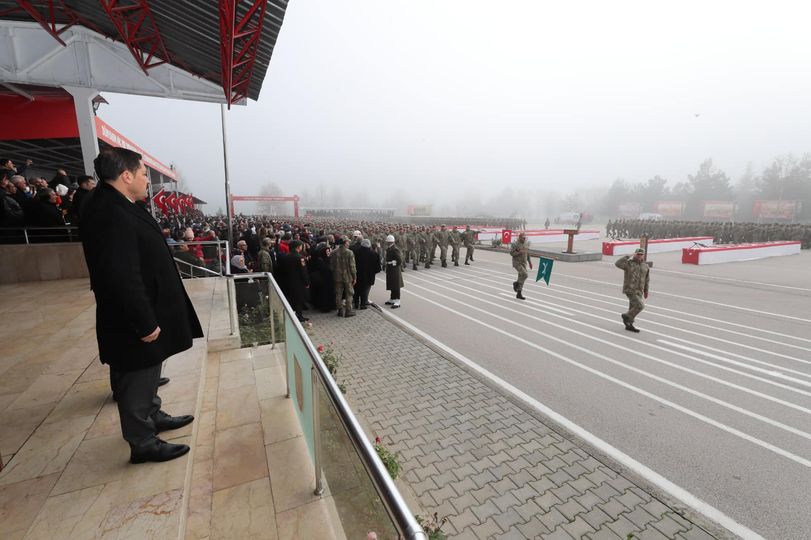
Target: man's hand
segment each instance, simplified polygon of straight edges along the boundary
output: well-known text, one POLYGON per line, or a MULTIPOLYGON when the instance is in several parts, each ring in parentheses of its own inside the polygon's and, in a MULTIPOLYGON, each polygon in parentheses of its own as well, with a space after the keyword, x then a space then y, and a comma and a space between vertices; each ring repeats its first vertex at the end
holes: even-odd
POLYGON ((648 298, 648 291, 646 291, 643 293, 644 299, 646 299, 648 298))
POLYGON ((153 332, 146 336, 141 338, 141 342, 149 343, 153 342, 158 339, 159 336, 161 331, 160 327, 158 326, 153 332))

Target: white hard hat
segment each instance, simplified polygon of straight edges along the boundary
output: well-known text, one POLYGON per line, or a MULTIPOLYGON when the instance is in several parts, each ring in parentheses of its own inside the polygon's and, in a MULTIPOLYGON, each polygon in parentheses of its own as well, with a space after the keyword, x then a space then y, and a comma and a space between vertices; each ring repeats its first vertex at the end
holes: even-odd
POLYGON ((353 237, 355 237, 362 236, 362 235, 361 231, 357 230, 356 229, 353 233, 353 237))
POLYGON ((394 243, 395 241, 395 239, 393 235, 388 235, 386 238, 386 242, 389 243, 394 243))

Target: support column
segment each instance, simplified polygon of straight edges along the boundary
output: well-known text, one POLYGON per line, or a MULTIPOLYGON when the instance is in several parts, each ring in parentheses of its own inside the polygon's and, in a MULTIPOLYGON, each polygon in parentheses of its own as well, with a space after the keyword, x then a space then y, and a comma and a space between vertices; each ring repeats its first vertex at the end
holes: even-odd
POLYGON ((99 95, 99 91, 95 89, 79 87, 64 86, 63 88, 72 95, 76 114, 82 152, 85 174, 94 175, 94 168, 93 161, 99 152, 99 147, 92 101, 95 97, 99 95))

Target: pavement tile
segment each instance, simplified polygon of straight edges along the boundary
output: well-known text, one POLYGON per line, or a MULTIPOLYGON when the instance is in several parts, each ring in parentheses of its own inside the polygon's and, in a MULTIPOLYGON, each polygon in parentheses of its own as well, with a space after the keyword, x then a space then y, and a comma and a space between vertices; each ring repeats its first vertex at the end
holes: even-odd
MULTIPOLYGON (((377 314, 368 312, 362 314, 355 332, 347 333, 345 325, 329 316, 313 315, 316 341, 332 341, 345 358, 341 371, 350 388, 349 398, 358 417, 377 432, 404 459, 405 479, 428 511, 440 511, 451 516, 446 532, 455 538, 522 537, 612 539, 636 530, 667 536, 696 527, 625 478, 486 385, 377 314)), ((704 539, 706 533, 698 528, 695 537, 704 539)))
POLYGON ((471 527, 471 531, 475 534, 477 538, 484 539, 490 539, 501 535, 503 532, 493 518, 489 518, 483 523, 479 525, 475 525, 471 527))
POLYGON ((656 529, 652 527, 648 527, 641 531, 642 532, 635 533, 635 537, 641 540, 671 540, 666 536, 664 535, 656 529))
POLYGON ((507 531, 513 526, 522 523, 524 520, 520 514, 513 508, 511 508, 501 513, 493 516, 493 518, 499 526, 502 531, 507 531))
POLYGON ((546 538, 550 531, 542 521, 536 516, 523 523, 516 526, 519 531, 523 534, 525 538, 535 538, 542 537, 546 538))
POLYGON ((679 537, 685 540, 712 540, 715 538, 704 530, 699 527, 694 526, 687 531, 679 533, 679 537))
POLYGON ((563 524, 561 528, 565 530, 574 538, 582 538, 586 535, 596 531, 589 524, 588 522, 584 520, 582 516, 578 516, 571 522, 563 524))
POLYGON ((569 521, 556 507, 552 507, 548 512, 541 513, 538 517, 543 524, 551 531, 554 531, 556 527, 560 525, 569 521))

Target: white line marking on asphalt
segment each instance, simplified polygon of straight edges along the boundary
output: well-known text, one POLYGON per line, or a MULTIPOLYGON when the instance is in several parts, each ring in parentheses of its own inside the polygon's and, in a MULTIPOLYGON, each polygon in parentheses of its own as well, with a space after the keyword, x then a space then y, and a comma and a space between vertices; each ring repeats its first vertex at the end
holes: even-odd
MULTIPOLYGON (((673 368, 761 398, 811 415, 811 409, 753 389, 641 352, 637 349, 630 348, 531 315, 524 312, 495 304, 495 307, 533 319, 566 331, 572 332, 580 336, 636 355, 673 368)), ((568 341, 525 326, 532 332, 574 348, 663 383, 764 422, 778 428, 811 440, 811 434, 706 394, 659 376, 629 365, 568 341)), ((726 366, 722 366, 650 343, 626 338, 626 341, 632 341, 637 345, 641 343, 668 353, 685 357, 692 361, 707 364, 719 369, 729 371, 797 393, 807 396, 811 395, 809 392, 747 373, 740 372, 726 366)), ((430 291, 439 296, 459 303, 497 318, 501 317, 425 287, 414 284, 418 288, 430 291)), ((565 319, 569 322, 578 323, 591 329, 615 335, 611 331, 572 319, 565 319)), ((474 296, 439 285, 437 286, 476 300, 482 300, 474 296)), ((498 296, 459 285, 478 294, 498 298, 498 296)), ((518 323, 512 322, 514 326, 524 327, 518 323)), ((543 311, 529 307, 535 311, 543 311)), ((423 283, 428 281, 420 279, 423 283)))
MULTIPOLYGON (((797 287, 755 281, 741 280, 731 278, 727 278, 699 273, 694 273, 657 268, 656 272, 660 274, 660 272, 677 274, 695 277, 706 278, 737 283, 742 283, 787 289, 807 292, 811 292, 811 289, 807 288, 797 287)), ((608 265, 613 263, 606 261, 608 265)))
POLYGON ((747 361, 771 367, 802 376, 807 378, 811 378, 811 373, 807 373, 800 371, 762 361, 746 356, 720 349, 715 348, 705 344, 672 336, 667 336, 672 339, 686 343, 691 345, 737 358, 747 361))
MULTIPOLYGON (((811 343, 811 339, 804 338, 800 336, 773 331, 738 323, 731 322, 726 320, 714 318, 656 305, 648 306, 648 313, 656 316, 673 319, 690 324, 699 325, 700 323, 666 314, 660 313, 658 311, 664 311, 686 315, 694 319, 708 320, 713 322, 746 329, 749 333, 739 333, 725 328, 713 327, 711 328, 746 336, 755 339, 761 340, 773 343, 780 343, 786 347, 795 348, 805 351, 811 351, 810 348, 772 340, 751 334, 754 332, 759 332, 804 342, 811 343)), ((554 288, 572 290, 580 292, 587 292, 591 295, 610 299, 612 302, 606 302, 593 298, 594 301, 606 303, 615 304, 617 299, 616 295, 610 295, 562 285, 556 283, 554 288)), ((495 273, 505 276, 512 276, 512 274, 494 270, 495 273)), ((483 269, 476 269, 480 272, 484 272, 485 275, 492 276, 492 274, 483 269)), ((562 294, 566 294, 565 291, 558 291, 562 294)))
MULTIPOLYGON (((811 461, 711 418, 624 381, 606 373, 586 365, 506 331, 424 297, 411 291, 407 292, 414 296, 504 335, 547 354, 637 393, 671 407, 686 414, 789 459, 811 469, 811 461)), ((531 332, 537 333, 556 341, 562 341, 534 329, 480 309, 455 299, 454 301, 475 310, 531 332)), ((655 375, 647 373, 631 366, 625 366, 631 370, 673 386, 681 386, 655 375)), ((623 365, 622 363, 595 352, 570 344, 570 346, 591 354, 612 363, 623 365)), ((762 416, 730 404, 726 404, 731 408, 744 410, 755 417, 762 416)), ((683 387, 685 391, 701 397, 702 393, 683 387)), ((797 429, 781 424, 788 431, 804 433, 797 429)), ((705 396, 709 400, 721 404, 726 403, 713 397, 705 396)), ((766 418, 765 422, 777 426, 779 422, 766 418)), ((437 296, 437 293, 418 285, 415 287, 428 290, 437 296)), ((807 432, 805 438, 811 437, 807 432)), ((442 295, 438 295, 450 299, 454 299, 442 295)))
POLYGON ((397 321, 472 369, 586 442, 652 484, 731 532, 743 538, 757 540, 764 540, 762 536, 722 512, 713 506, 689 492, 574 422, 482 367, 463 355, 396 315, 383 311, 384 315, 397 321))
POLYGON ((781 372, 774 369, 766 369, 753 366, 749 366, 697 348, 683 345, 660 339, 659 342, 674 347, 721 361, 747 367, 749 369, 766 374, 804 386, 811 387, 811 382, 797 379, 789 376, 781 372))
MULTIPOLYGON (((811 319, 807 319, 799 317, 770 312, 739 306, 706 300, 699 298, 692 297, 660 291, 657 294, 674 297, 683 300, 687 300, 705 303, 733 309, 745 311, 776 317, 804 322, 811 323, 811 319)), ((555 276, 559 276, 582 280, 605 285, 616 287, 616 283, 603 281, 557 272, 555 276)), ((498 264, 502 266, 511 266, 506 263, 502 263, 497 261, 484 261, 490 264, 498 264)))
MULTIPOLYGON (((674 330, 748 349, 778 357, 810 365, 811 361, 757 347, 694 331, 649 319, 649 324, 653 324, 674 330)), ((626 309, 624 305, 613 302, 605 301, 579 294, 558 290, 559 286, 555 289, 539 287, 532 290, 561 301, 568 302, 588 307, 595 310, 614 313, 614 311, 562 297, 559 295, 566 295, 584 299, 594 302, 606 304, 619 308, 626 309)), ((488 273, 479 273, 480 280, 501 284, 500 280, 488 273)), ((780 346, 780 342, 754 336, 748 336, 774 343, 780 346)), ((721 331, 730 331, 725 329, 706 325, 702 326, 721 331)), ((660 314, 651 313, 660 317, 676 318, 660 314)), ((575 288, 565 287, 564 288, 585 292, 575 288)), ((802 347, 792 346, 804 350, 811 351, 802 347)))

